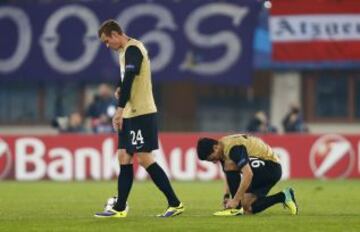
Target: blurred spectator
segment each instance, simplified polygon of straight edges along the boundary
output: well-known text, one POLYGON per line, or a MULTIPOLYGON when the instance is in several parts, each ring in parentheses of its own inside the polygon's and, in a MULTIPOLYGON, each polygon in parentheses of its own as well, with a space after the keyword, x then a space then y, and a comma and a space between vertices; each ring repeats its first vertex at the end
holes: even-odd
POLYGON ((69 119, 68 126, 64 132, 77 133, 82 133, 86 132, 83 122, 83 119, 81 114, 77 112, 70 114, 69 119))
POLYGON ((81 114, 77 112, 75 112, 66 117, 59 117, 55 119, 52 123, 53 126, 59 129, 60 132, 65 133, 85 133, 87 132, 84 126, 83 122, 83 118, 81 114))
POLYGON ((93 132, 98 133, 108 133, 113 132, 112 123, 112 118, 115 112, 116 108, 116 101, 113 96, 113 92, 110 86, 106 84, 101 84, 98 88, 98 94, 94 97, 94 101, 89 105, 87 112, 87 117, 90 117, 91 123, 91 128, 93 132))
POLYGON ((260 111, 256 112, 252 119, 250 121, 247 127, 247 131, 249 132, 264 133, 277 133, 277 129, 273 126, 269 124, 269 121, 267 116, 265 112, 263 111, 260 111))
POLYGON ((302 113, 301 113, 299 105, 295 103, 292 103, 290 106, 289 112, 286 114, 282 122, 283 126, 284 132, 308 132, 307 126, 306 125, 303 120, 302 113))

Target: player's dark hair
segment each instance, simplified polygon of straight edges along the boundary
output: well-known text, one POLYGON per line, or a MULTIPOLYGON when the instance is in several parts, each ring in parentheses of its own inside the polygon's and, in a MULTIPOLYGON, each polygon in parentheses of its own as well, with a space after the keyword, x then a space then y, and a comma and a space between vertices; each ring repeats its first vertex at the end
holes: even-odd
POLYGON ((98 37, 100 38, 103 33, 107 36, 110 36, 112 31, 114 31, 121 35, 123 32, 120 26, 115 20, 111 19, 104 21, 100 27, 98 31, 98 37))
POLYGON ((197 143, 197 150, 198 158, 201 160, 207 160, 208 156, 213 152, 213 146, 219 143, 218 142, 218 141, 214 139, 204 137, 206 138, 200 138, 197 143))

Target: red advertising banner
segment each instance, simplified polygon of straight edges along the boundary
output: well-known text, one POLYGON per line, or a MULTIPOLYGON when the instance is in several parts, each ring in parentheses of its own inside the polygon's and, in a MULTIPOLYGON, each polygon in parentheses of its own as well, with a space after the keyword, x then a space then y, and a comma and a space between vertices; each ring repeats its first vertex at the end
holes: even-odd
MULTIPOLYGON (((60 181, 107 180, 116 178, 119 168, 116 153, 117 141, 115 136, 97 135, 69 135, 47 136, 0 136, 0 180, 36 181, 46 179, 60 181)), ((320 178, 324 179, 343 178, 360 178, 360 136, 353 135, 349 136, 334 134, 324 135, 273 135, 261 136, 263 140, 270 144, 281 160, 283 171, 283 179, 298 178, 320 178)), ((194 180, 207 181, 222 178, 222 173, 220 166, 207 162, 198 161, 196 153, 196 142, 198 138, 204 136, 219 137, 225 134, 174 133, 161 133, 160 138, 160 149, 154 152, 155 158, 164 169, 170 178, 183 181, 194 180)), ((147 172, 135 162, 135 179, 142 180, 147 178, 147 172)))
POLYGON ((271 16, 269 21, 271 38, 273 46, 273 59, 276 61, 338 61, 360 60, 360 32, 359 28, 360 22, 360 1, 356 0, 345 0, 341 1, 335 0, 277 0, 272 3, 271 16))

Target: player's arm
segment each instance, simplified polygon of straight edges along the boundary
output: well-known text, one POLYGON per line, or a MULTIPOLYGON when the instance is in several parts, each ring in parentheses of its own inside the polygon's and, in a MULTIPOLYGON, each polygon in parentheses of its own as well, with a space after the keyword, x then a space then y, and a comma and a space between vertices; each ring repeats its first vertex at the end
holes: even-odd
POLYGON ((122 118, 123 110, 127 102, 129 101, 131 92, 132 85, 136 75, 139 74, 143 57, 140 50, 136 46, 131 46, 126 49, 125 54, 125 72, 123 80, 121 83, 121 93, 118 100, 118 106, 112 120, 114 129, 117 131, 122 129, 122 124, 123 120, 122 118))
POLYGON ((122 83, 122 78, 119 78, 118 82, 117 83, 115 88, 114 95, 115 99, 119 100, 121 91, 122 83))
POLYGON ((239 187, 234 197, 234 199, 240 203, 244 198, 244 195, 246 191, 249 187, 251 183, 253 177, 253 173, 251 169, 249 164, 247 164, 241 169, 242 175, 242 179, 240 183, 239 187))
POLYGON ((115 99, 119 100, 120 96, 121 89, 118 85, 115 90, 114 95, 115 99))
POLYGON ((242 175, 242 178, 238 189, 233 199, 234 200, 239 203, 244 197, 244 195, 246 191, 249 187, 251 183, 253 177, 253 173, 249 164, 249 159, 246 148, 243 146, 234 146, 231 150, 229 155, 231 160, 238 166, 241 171, 242 175))
POLYGON ((124 108, 126 104, 130 98, 131 88, 136 75, 138 75, 140 72, 141 65, 143 58, 141 51, 135 46, 131 46, 126 49, 125 56, 125 72, 124 76, 123 81, 121 84, 121 96, 119 96, 118 104, 118 108, 124 108))

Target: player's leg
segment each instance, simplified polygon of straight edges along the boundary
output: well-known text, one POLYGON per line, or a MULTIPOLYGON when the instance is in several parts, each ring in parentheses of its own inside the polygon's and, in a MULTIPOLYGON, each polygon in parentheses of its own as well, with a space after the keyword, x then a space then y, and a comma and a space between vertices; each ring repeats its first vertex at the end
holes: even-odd
POLYGON ((241 176, 239 172, 240 171, 224 171, 224 172, 226 179, 227 184, 232 198, 233 198, 237 191, 241 180, 241 176))
POLYGON ((285 207, 289 209, 291 214, 294 215, 298 214, 298 207, 295 198, 293 190, 294 189, 288 188, 280 192, 272 195, 259 198, 255 201, 247 211, 249 213, 257 213, 261 212, 270 207, 276 204, 280 203, 284 204, 285 207))
POLYGON ((261 212, 274 205, 279 203, 283 203, 285 199, 285 196, 283 192, 279 192, 275 194, 270 196, 257 197, 257 199, 252 203, 246 204, 246 213, 251 214, 255 214, 261 212))
POLYGON ((254 176, 246 198, 243 203, 246 213, 251 214, 259 213, 276 204, 285 202, 285 195, 282 191, 270 196, 266 196, 271 189, 281 178, 282 172, 280 164, 275 163, 270 161, 264 161, 263 164, 253 169, 254 176))
POLYGON ((144 167, 155 184, 163 193, 166 197, 168 202, 169 207, 162 216, 166 217, 178 215, 184 211, 183 204, 179 200, 174 191, 166 174, 162 168, 156 163, 151 152, 154 150, 158 149, 158 134, 157 129, 156 114, 149 114, 136 117, 133 121, 134 137, 132 141, 135 143, 135 151, 138 157, 139 164, 144 167))
MULTIPOLYGON (((155 161, 151 153, 147 153, 141 152, 142 153, 137 153, 138 157, 139 164, 144 167, 155 184, 165 196, 167 200, 169 208, 173 208, 172 212, 169 213, 175 213, 179 214, 179 213, 183 212, 183 207, 181 203, 176 195, 166 174, 162 168, 155 161)), ((174 215, 167 215, 170 216, 176 216, 174 215)))
MULTIPOLYGON (((294 215, 298 213, 298 209, 296 203, 293 192, 291 194, 292 188, 291 190, 290 188, 283 191, 269 196, 265 196, 259 197, 254 195, 246 200, 246 201, 248 201, 243 203, 244 210, 246 214, 255 214, 261 212, 274 205, 280 203, 284 204, 290 211, 292 215, 294 215), (289 191, 288 193, 285 191, 289 191), (256 200, 253 199, 256 198, 256 200)), ((271 188, 270 186, 269 189, 271 188)))
POLYGON ((133 170, 133 159, 131 155, 127 153, 125 149, 119 149, 118 152, 118 158, 120 165, 120 172, 118 176, 118 181, 117 185, 118 195, 117 201, 113 208, 117 211, 124 211, 126 207, 126 203, 131 189, 132 187, 134 175, 133 170))
MULTIPOLYGON (((230 194, 231 198, 235 195, 237 191, 241 181, 241 176, 239 171, 234 169, 235 170, 227 170, 225 171, 223 163, 221 163, 222 169, 225 176, 225 189, 227 189, 226 193, 223 200, 224 207, 225 209, 225 196, 226 194, 230 194)), ((229 196, 226 196, 226 198, 229 198, 229 196)), ((241 206, 240 204, 239 209, 241 206)))
POLYGON ((133 170, 132 163, 133 161, 132 156, 127 153, 125 149, 119 149, 117 153, 118 153, 118 158, 120 165, 120 172, 118 176, 118 181, 117 185, 118 191, 117 200, 115 204, 112 209, 107 211, 96 213, 94 217, 105 218, 123 218, 127 216, 128 211, 126 203, 130 191, 132 186, 133 180, 133 170))
POLYGON ((123 119, 123 125, 122 129, 118 134, 118 161, 120 165, 120 171, 118 177, 117 190, 118 188, 118 199, 116 203, 113 208, 117 211, 124 211, 126 207, 127 198, 128 198, 133 182, 134 175, 133 170, 133 159, 132 154, 134 150, 131 142, 132 119, 123 119))
POLYGON ((124 119, 123 124, 123 128, 118 134, 118 149, 117 153, 118 159, 120 166, 120 172, 118 176, 117 186, 118 192, 117 201, 112 210, 98 213, 95 214, 96 217, 103 218, 107 218, 111 217, 120 218, 127 216, 126 202, 132 186, 133 182, 133 157, 128 153, 132 151, 131 141, 129 136, 131 127, 131 119, 124 119))

